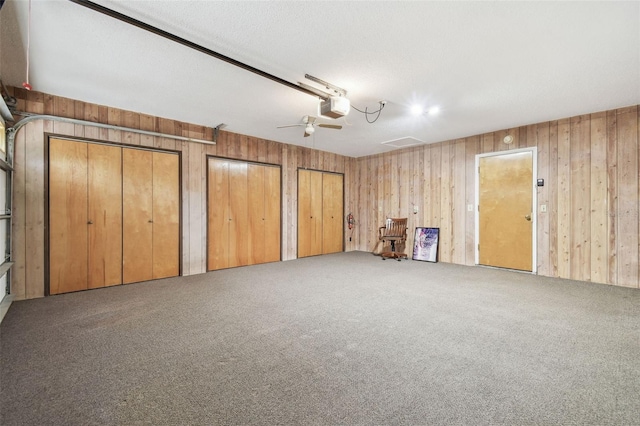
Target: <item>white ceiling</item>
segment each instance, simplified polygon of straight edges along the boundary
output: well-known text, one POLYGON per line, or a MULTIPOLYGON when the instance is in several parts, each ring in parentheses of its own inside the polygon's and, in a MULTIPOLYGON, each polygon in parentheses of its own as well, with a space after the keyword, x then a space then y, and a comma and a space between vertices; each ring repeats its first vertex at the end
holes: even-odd
MULTIPOLYGON (((303 138, 303 127, 276 129, 278 125, 298 123, 305 114, 317 115, 318 99, 76 4, 61 0, 32 0, 30 78, 33 90, 212 127, 225 122, 225 130, 356 157, 392 150, 381 142, 409 137, 430 143, 640 103, 640 2, 451 2, 367 1, 311 2, 173 1, 95 0, 100 4, 296 84, 310 74, 346 89, 351 103, 360 109, 377 110, 380 99, 388 102, 376 123, 368 124, 365 115, 353 110, 345 119, 323 121, 344 125, 343 130, 317 129, 313 137, 303 138), (408 108, 414 103, 441 107, 438 115, 411 116, 408 108)), ((0 11, 0 76, 6 85, 21 86, 26 77, 26 60, 28 0, 7 0, 0 11)))

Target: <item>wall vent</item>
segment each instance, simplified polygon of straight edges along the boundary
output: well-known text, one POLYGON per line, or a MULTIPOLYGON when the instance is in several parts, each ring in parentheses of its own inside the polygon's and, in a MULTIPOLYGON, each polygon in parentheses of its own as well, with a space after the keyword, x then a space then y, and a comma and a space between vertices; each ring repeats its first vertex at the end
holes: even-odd
POLYGON ((398 148, 403 148, 418 145, 425 144, 425 142, 415 138, 411 137, 405 137, 401 138, 382 142, 382 144, 388 146, 398 148))

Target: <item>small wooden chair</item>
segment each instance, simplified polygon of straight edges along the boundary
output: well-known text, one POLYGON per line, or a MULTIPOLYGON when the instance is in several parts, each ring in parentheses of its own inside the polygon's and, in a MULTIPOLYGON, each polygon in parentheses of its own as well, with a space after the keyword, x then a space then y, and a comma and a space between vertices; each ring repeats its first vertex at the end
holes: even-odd
POLYGON ((403 252, 396 252, 396 244, 403 244, 407 238, 407 226, 408 218, 388 218, 385 226, 379 228, 379 241, 381 241, 384 247, 385 241, 391 244, 391 251, 382 252, 381 256, 384 261, 387 258, 394 258, 400 261, 402 257, 407 258, 407 254, 403 252))

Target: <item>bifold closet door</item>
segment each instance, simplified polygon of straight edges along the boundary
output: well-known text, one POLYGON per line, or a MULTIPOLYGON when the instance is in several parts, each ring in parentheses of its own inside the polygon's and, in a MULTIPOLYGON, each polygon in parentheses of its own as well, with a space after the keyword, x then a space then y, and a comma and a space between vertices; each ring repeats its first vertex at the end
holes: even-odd
POLYGON ((264 166, 264 220, 265 224, 264 235, 264 262, 273 262, 281 260, 281 171, 279 167, 268 166, 264 166))
POLYGON ((149 151, 132 149, 124 149, 122 153, 123 161, 123 283, 129 283, 152 280, 153 245, 153 152, 149 151))
POLYGON ((338 174, 324 173, 323 176, 322 199, 323 204, 322 227, 323 254, 334 253, 343 251, 343 176, 338 174))
POLYGON ((300 257, 306 257, 311 255, 311 240, 312 218, 310 197, 311 183, 311 172, 306 170, 298 170, 298 233, 297 256, 300 257))
POLYGON ((123 162, 123 283, 131 283, 179 275, 179 164, 177 155, 134 149, 122 149, 123 162))
POLYGON ((249 264, 256 264, 281 260, 280 247, 280 212, 281 208, 280 197, 280 168, 256 164, 249 164, 247 176, 249 236, 249 264))
POLYGON ((343 176, 338 174, 306 170, 298 170, 298 257, 302 257, 339 252, 343 251, 343 176))
POLYGON ((112 146, 88 143, 88 219, 88 288, 96 288, 115 285, 122 283, 122 193, 121 148, 112 146))
POLYGON ((248 163, 231 161, 229 164, 230 205, 229 212, 229 236, 230 250, 229 267, 244 266, 249 265, 249 241, 248 218, 248 183, 247 179, 248 167, 248 163))
POLYGON ((322 191, 323 187, 322 178, 322 172, 303 170, 298 170, 298 257, 304 257, 322 254, 322 240, 323 236, 322 223, 322 191))
POLYGON ((214 158, 209 158, 208 163, 208 255, 207 270, 214 270, 270 262, 280 260, 281 240, 280 230, 281 192, 279 167, 214 158))
POLYGON ((180 234, 179 225, 180 200, 179 177, 179 157, 173 154, 153 152, 153 179, 152 216, 153 220, 152 239, 152 278, 156 279, 175 276, 179 275, 179 249, 180 245, 179 238, 180 234))
POLYGON ((49 294, 55 294, 179 275, 179 159, 178 155, 92 143, 50 138, 49 150, 49 294))
POLYGON ((230 190, 229 185, 229 161, 211 158, 208 161, 208 234, 207 238, 208 244, 208 270, 224 269, 229 267, 229 194, 230 190))
POLYGON ((265 202, 265 167, 254 164, 248 164, 247 177, 247 196, 248 208, 251 210, 248 219, 248 260, 249 264, 259 264, 265 262, 266 249, 265 232, 265 216, 264 212, 265 202))
POLYGON ((87 289, 88 270, 88 216, 87 205, 88 201, 87 164, 88 153, 87 144, 51 138, 49 146, 49 288, 50 295, 87 289))
POLYGON ((111 146, 51 138, 49 147, 49 294, 56 294, 122 284, 122 241, 121 148, 111 146))

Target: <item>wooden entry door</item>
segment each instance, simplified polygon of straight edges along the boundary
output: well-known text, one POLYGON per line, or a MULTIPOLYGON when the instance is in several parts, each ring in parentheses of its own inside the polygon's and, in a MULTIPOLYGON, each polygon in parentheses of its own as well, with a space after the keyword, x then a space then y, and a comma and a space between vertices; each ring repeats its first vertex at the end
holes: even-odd
POLYGON ((479 264, 525 271, 532 271, 533 260, 532 249, 534 215, 533 206, 533 151, 528 150, 497 155, 479 157, 478 216, 478 254, 479 264))

